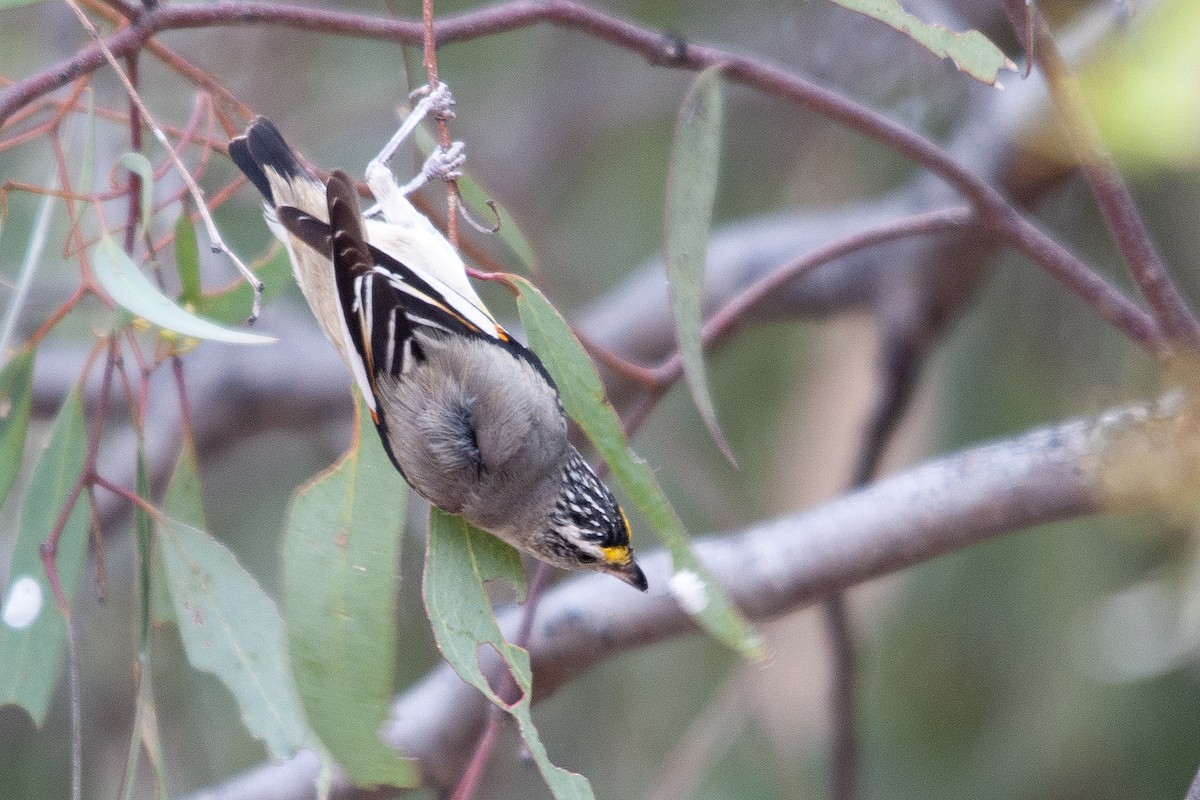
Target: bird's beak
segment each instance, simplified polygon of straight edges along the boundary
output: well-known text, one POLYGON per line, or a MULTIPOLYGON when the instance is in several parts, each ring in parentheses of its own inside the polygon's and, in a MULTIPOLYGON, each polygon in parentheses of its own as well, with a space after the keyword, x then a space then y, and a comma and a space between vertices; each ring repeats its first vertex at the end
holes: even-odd
POLYGON ((643 592, 648 589, 648 582, 642 569, 631 559, 627 564, 614 568, 612 574, 619 578, 631 586, 643 592))

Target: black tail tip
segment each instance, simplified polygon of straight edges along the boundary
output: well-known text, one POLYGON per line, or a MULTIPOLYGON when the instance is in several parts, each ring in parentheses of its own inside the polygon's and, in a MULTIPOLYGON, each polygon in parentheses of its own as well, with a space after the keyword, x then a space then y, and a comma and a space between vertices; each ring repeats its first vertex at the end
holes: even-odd
POLYGON ((229 145, 229 153, 236 166, 246 175, 270 204, 275 205, 266 172, 268 168, 286 179, 301 177, 311 178, 310 173, 302 166, 276 126, 266 117, 260 116, 255 118, 247 128, 245 134, 232 140, 229 145))

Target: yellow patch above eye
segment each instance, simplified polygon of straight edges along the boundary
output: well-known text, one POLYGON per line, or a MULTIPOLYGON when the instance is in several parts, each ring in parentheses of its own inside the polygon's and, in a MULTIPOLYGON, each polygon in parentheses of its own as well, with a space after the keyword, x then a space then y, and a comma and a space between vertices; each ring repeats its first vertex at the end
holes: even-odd
POLYGON ((612 547, 602 547, 601 551, 606 562, 611 565, 626 566, 632 559, 631 549, 627 546, 614 546, 612 547))

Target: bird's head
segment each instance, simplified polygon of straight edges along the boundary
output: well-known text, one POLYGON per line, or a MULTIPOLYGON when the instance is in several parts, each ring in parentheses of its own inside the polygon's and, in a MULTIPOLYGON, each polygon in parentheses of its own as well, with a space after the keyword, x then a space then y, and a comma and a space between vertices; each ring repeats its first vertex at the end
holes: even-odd
POLYGON ((573 568, 603 572, 614 576, 644 592, 648 586, 645 575, 634 559, 631 544, 631 531, 626 517, 607 486, 600 480, 587 462, 572 448, 571 456, 562 471, 561 489, 549 521, 550 532, 556 545, 565 549, 555 561, 568 561, 573 568))

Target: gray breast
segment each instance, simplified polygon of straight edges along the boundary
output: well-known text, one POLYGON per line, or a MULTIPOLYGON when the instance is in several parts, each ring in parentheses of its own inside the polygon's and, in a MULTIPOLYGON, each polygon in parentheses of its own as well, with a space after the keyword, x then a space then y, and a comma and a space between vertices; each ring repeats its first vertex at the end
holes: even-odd
POLYGON ((379 376, 380 409, 386 420, 390 447, 412 487, 443 510, 462 514, 476 526, 497 533, 511 526, 533 524, 524 517, 528 509, 552 502, 568 449, 566 421, 556 393, 535 368, 514 354, 480 339, 436 335, 421 330, 416 333, 426 357, 401 377, 379 376))

